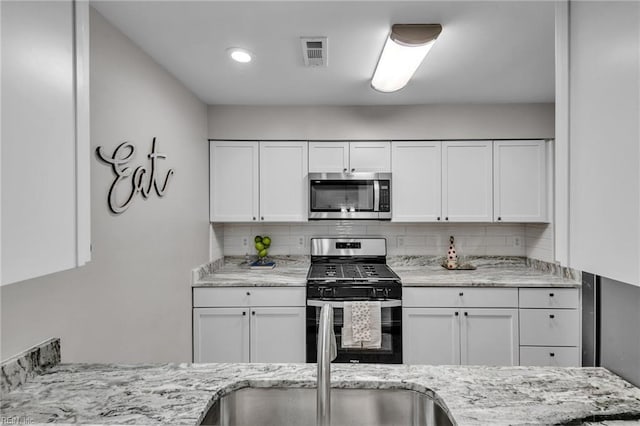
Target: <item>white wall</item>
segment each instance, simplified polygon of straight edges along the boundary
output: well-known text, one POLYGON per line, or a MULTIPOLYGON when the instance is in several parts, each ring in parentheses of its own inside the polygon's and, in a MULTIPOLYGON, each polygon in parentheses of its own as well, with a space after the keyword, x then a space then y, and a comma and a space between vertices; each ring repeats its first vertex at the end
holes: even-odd
POLYGON ((91 10, 91 121, 92 150, 102 145, 109 153, 124 140, 137 145, 136 164, 145 164, 153 136, 157 138, 159 150, 168 157, 159 163, 162 169, 173 167, 175 174, 165 197, 136 198, 128 210, 117 216, 109 213, 105 199, 113 177, 111 169, 91 156, 92 235, 93 251, 91 263, 84 267, 1 287, 2 319, 2 360, 51 336, 61 336, 63 362, 148 362, 189 361, 191 357, 191 319, 190 270, 208 259, 208 155, 206 106, 96 12, 91 10))
POLYGON ((344 107, 340 106, 209 106, 209 139, 279 140, 338 139, 374 139, 391 140, 414 139, 546 139, 554 137, 554 104, 466 104, 458 105, 363 106, 344 107))
POLYGON ((640 2, 589 2, 571 1, 570 6, 570 38, 569 51, 570 87, 569 130, 570 139, 569 188, 570 192, 569 215, 569 266, 574 268, 640 286, 640 2))
POLYGON ((275 225, 257 224, 224 224, 224 255, 255 255, 253 240, 256 235, 269 235, 272 239, 269 255, 309 255, 309 241, 310 237, 351 235, 362 236, 383 236, 387 238, 387 247, 388 255, 434 255, 445 256, 449 243, 449 236, 454 235, 458 255, 498 255, 525 256, 525 226, 520 224, 409 224, 359 221, 314 221, 303 224, 279 224, 275 225))

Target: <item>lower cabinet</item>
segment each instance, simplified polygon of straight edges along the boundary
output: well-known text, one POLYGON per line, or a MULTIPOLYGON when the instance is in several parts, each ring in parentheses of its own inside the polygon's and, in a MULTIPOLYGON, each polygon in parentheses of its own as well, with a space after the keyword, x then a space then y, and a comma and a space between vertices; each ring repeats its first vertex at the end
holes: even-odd
POLYGON ((194 289, 193 320, 193 362, 305 362, 305 299, 304 288, 285 289, 281 288, 202 288, 194 289), (274 294, 269 294, 270 289, 274 294))
POLYGON ((492 365, 507 366, 518 365, 518 309, 450 308, 405 308, 403 312, 403 362, 409 364, 492 365))
POLYGON ((407 287, 403 291, 403 362, 410 364, 447 364, 512 366, 519 364, 518 288, 442 287, 407 287))

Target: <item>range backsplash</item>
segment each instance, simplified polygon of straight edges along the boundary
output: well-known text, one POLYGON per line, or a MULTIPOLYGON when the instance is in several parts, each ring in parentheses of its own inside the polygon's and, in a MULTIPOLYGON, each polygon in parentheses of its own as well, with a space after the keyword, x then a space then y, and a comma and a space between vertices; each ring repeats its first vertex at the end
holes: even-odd
POLYGON ((388 255, 444 255, 449 244, 449 236, 454 235, 458 254, 480 256, 486 255, 525 256, 553 263, 553 227, 549 224, 422 224, 388 223, 373 221, 315 221, 309 223, 255 224, 218 224, 212 227, 212 251, 222 251, 225 256, 255 254, 253 239, 255 235, 269 235, 273 241, 269 251, 270 255, 309 255, 309 238, 317 236, 382 236, 387 238, 388 255))

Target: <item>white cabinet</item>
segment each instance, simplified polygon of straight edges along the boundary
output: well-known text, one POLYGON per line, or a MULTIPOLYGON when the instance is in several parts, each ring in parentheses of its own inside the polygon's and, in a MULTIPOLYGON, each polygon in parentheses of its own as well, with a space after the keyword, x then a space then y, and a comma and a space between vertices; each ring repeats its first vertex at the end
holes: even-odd
POLYGON ((326 172, 334 172, 338 173, 347 172, 387 172, 391 171, 391 142, 380 141, 334 142, 324 141, 309 142, 309 172, 319 173, 326 172))
POLYGON ((308 187, 307 142, 271 142, 260 142, 260 220, 274 222, 293 222, 306 221, 308 217, 307 199, 308 187))
POLYGON ((493 189, 492 141, 449 141, 442 143, 442 215, 445 221, 454 222, 491 222, 493 218, 493 189))
POLYGON ((441 217, 441 142, 415 141, 400 141, 392 143, 392 220, 399 222, 410 222, 423 221, 428 222, 439 221, 441 217))
POLYGON ((519 350, 517 296, 517 289, 491 289, 443 287, 441 288, 407 288, 402 298, 408 302, 403 304, 403 358, 405 363, 414 364, 427 364, 500 365, 504 366, 519 365, 519 350), (498 308, 484 308, 491 305, 498 308))
POLYGON ((211 141, 210 146, 210 218, 211 222, 249 222, 254 221, 289 222, 306 221, 308 216, 307 201, 307 142, 273 141, 266 142, 246 141, 211 141))
POLYGON ((247 222, 256 220, 259 216, 259 143, 252 141, 216 141, 210 143, 210 213, 212 222, 231 222, 236 221, 247 222))
POLYGON ((265 287, 216 287, 214 288, 193 288, 193 362, 305 362, 305 288, 265 287))
POLYGON ((90 261, 90 193, 89 82, 89 4, 85 1, 62 0, 53 2, 1 2, 2 99, 1 114, 2 165, 1 210, 2 221, 1 244, 2 284, 8 284, 80 266, 90 261))
POLYGON ((577 288, 520 288, 519 293, 520 337, 520 365, 577 366, 581 366, 580 349, 580 324, 579 293, 577 288))
POLYGON ((493 177, 494 181, 494 220, 500 222, 547 222, 547 153, 545 140, 512 140, 510 141, 494 141, 494 149, 493 177))

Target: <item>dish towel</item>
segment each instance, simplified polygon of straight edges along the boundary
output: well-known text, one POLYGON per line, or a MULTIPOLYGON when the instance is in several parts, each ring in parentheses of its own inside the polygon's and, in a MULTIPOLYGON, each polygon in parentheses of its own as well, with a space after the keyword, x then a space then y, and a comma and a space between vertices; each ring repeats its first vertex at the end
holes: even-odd
POLYGON ((346 348, 380 349, 381 345, 381 306, 380 302, 363 302, 344 302, 343 318, 342 339, 341 347, 346 348))

